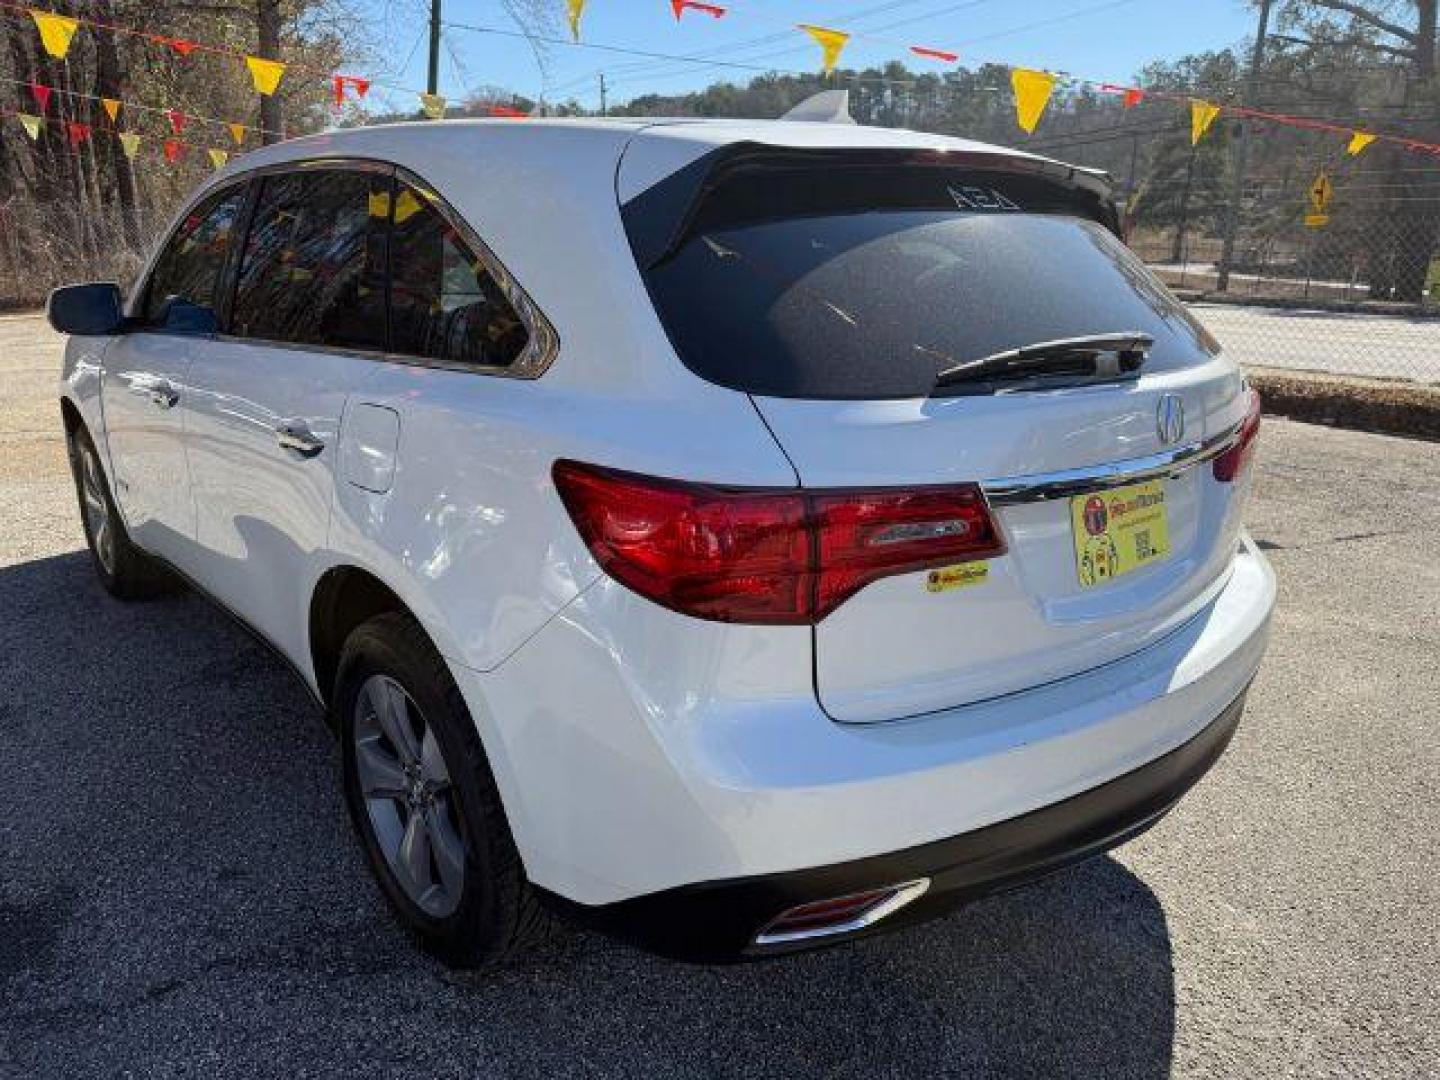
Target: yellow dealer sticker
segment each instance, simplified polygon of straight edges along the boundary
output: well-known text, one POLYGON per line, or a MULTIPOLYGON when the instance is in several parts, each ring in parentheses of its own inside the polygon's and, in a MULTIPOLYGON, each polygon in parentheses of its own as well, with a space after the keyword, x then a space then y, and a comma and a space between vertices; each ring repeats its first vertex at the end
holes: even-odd
POLYGON ((988 561, 975 561, 932 570, 927 575, 927 589, 931 592, 941 592, 983 583, 988 577, 988 561))
POLYGON ((1131 572, 1167 556, 1170 551, 1164 481, 1152 481, 1071 498, 1072 527, 1078 576, 1082 586, 1091 587, 1131 572))

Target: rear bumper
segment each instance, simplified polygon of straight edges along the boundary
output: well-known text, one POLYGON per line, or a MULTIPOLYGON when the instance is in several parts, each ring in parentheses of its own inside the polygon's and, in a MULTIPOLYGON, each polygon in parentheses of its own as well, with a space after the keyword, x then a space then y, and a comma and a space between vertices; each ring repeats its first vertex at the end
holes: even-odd
MULTIPOLYGON (((1247 543, 1207 606, 1167 638, 1123 660, 1029 690, 904 721, 870 724, 836 724, 814 698, 809 628, 737 626, 686 619, 602 578, 498 669, 484 674, 451 667, 477 721, 528 876, 540 888, 589 909, 606 907, 715 882, 778 880, 914 851, 1027 817, 1147 767, 1196 739, 1244 693, 1263 657, 1275 593, 1274 578, 1262 555, 1247 543)), ((977 627, 958 626, 959 645, 977 627)))
POLYGON ((998 824, 907 849, 845 863, 749 878, 685 886, 606 905, 581 905, 550 895, 551 904, 572 918, 664 956, 696 962, 728 962, 854 939, 930 919, 965 901, 1020 885, 1113 848, 1154 825, 1208 770, 1224 751, 1240 720, 1244 703, 1243 693, 1195 737, 1151 763, 1083 793, 998 824), (918 900, 864 930, 801 944, 754 947, 755 936, 779 913, 794 906, 924 878, 930 886, 918 900))

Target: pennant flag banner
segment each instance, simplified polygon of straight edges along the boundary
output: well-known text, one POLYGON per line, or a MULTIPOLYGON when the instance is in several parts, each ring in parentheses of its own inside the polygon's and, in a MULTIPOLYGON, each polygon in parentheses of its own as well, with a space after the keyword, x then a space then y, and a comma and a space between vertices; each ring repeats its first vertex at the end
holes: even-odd
POLYGON ((226 150, 213 148, 208 150, 208 156, 214 168, 218 170, 224 167, 228 160, 229 154, 226 150))
POLYGON ((72 40, 79 24, 76 19, 51 13, 37 11, 32 9, 30 12, 40 33, 43 47, 47 54, 56 59, 64 59, 70 48, 72 40))
POLYGON ((118 138, 121 144, 124 153, 127 159, 133 159, 140 143, 140 136, 132 132, 123 132, 118 134, 118 138))
POLYGON ((910 46, 909 50, 914 54, 923 57, 949 63, 959 62, 959 53, 921 46, 910 46))
POLYGON ((1220 113, 1220 106, 1198 99, 1191 99, 1191 132, 1192 146, 1197 145, 1204 137, 1220 113))
POLYGON ((1347 147, 1347 153, 1351 156, 1359 155, 1376 139, 1375 135, 1367 132, 1355 131, 1352 136, 1347 147))
POLYGON ((286 70, 286 65, 282 62, 246 55, 245 61, 249 69, 256 91, 262 95, 268 96, 274 94, 286 70))
POLYGON ((446 99, 442 95, 423 93, 419 95, 422 111, 428 119, 438 120, 443 118, 446 108, 446 99))
POLYGON ((364 99, 370 87, 370 82, 367 78, 338 74, 333 77, 333 88, 334 104, 337 108, 343 105, 346 99, 346 86, 350 87, 354 92, 357 99, 364 99))
POLYGON ((52 88, 31 82, 28 86, 42 114, 46 112, 52 95, 52 88))
POLYGON ((567 0, 567 13, 568 23, 574 40, 578 42, 580 38, 580 26, 587 0, 567 0))
POLYGON ((1123 109, 1131 109, 1142 103, 1144 99, 1144 92, 1137 88, 1129 88, 1125 90, 1122 102, 1123 109))
POLYGON ((836 67, 842 52, 849 40, 851 35, 843 31, 801 23, 798 28, 808 34, 822 49, 822 67, 825 74, 830 75, 836 67))
POLYGON ((188 58, 190 55, 198 46, 196 42, 183 39, 161 39, 183 58, 188 58))
POLYGON ((163 151, 166 161, 173 164, 179 161, 184 155, 186 148, 186 144, 174 139, 166 139, 163 145, 163 151))
POLYGON ((166 115, 169 121, 173 131, 177 135, 181 134, 186 124, 187 119, 186 115, 178 111, 172 109, 166 111, 166 115))
POLYGON ((242 145, 244 141, 246 133, 246 127, 241 123, 232 123, 227 124, 227 128, 234 143, 238 146, 242 145))
POLYGON ((690 10, 706 14, 717 19, 726 15, 728 9, 716 4, 701 2, 697 0, 671 0, 672 7, 676 20, 679 21, 686 10, 690 10))
POLYGON ((117 121, 121 103, 119 100, 110 98, 102 98, 101 102, 105 112, 113 125, 117 121))
POLYGON ((69 120, 66 124, 67 135, 70 146, 75 147, 88 140, 91 134, 91 129, 90 125, 69 120))
POLYGON ((23 113, 16 113, 17 117, 21 123, 28 137, 33 141, 38 141, 43 123, 43 119, 39 116, 23 113))
POLYGON ((1045 111, 1057 81, 1056 76, 1046 72, 1020 68, 1012 69, 1012 86, 1015 98, 1018 125, 1027 133, 1033 133, 1045 111))

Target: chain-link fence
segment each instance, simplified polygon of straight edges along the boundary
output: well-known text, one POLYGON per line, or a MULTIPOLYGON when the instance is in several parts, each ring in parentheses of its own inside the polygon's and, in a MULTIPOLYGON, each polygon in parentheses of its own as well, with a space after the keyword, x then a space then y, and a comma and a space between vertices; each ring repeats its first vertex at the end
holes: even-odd
POLYGON ((1241 364, 1440 384, 1440 247, 1434 237, 1440 201, 1426 202, 1427 214, 1401 203, 1388 213, 1364 213, 1358 226, 1344 221, 1344 208, 1311 225, 1291 212, 1272 220, 1251 220, 1238 230, 1226 273, 1223 235, 1200 235, 1175 224, 1167 229, 1137 227, 1130 236, 1130 245, 1170 287, 1187 299, 1198 316, 1241 364))

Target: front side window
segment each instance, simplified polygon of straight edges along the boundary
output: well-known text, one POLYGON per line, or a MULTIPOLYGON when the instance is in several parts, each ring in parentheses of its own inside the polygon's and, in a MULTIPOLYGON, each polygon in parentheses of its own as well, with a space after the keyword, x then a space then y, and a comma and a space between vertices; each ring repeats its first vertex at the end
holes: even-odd
POLYGON ((493 277, 427 195, 410 185, 399 184, 395 198, 390 243, 392 353, 462 365, 509 367, 521 355, 529 339, 525 325, 493 277))
POLYGON ((155 264, 146 293, 143 316, 146 325, 171 329, 215 330, 220 277, 237 234, 245 190, 243 185, 216 194, 200 203, 183 219, 155 264))
POLYGON ((341 170, 310 170, 264 178, 248 235, 237 284, 231 328, 236 335, 269 341, 382 350, 386 342, 384 247, 390 177, 379 173, 341 170))

